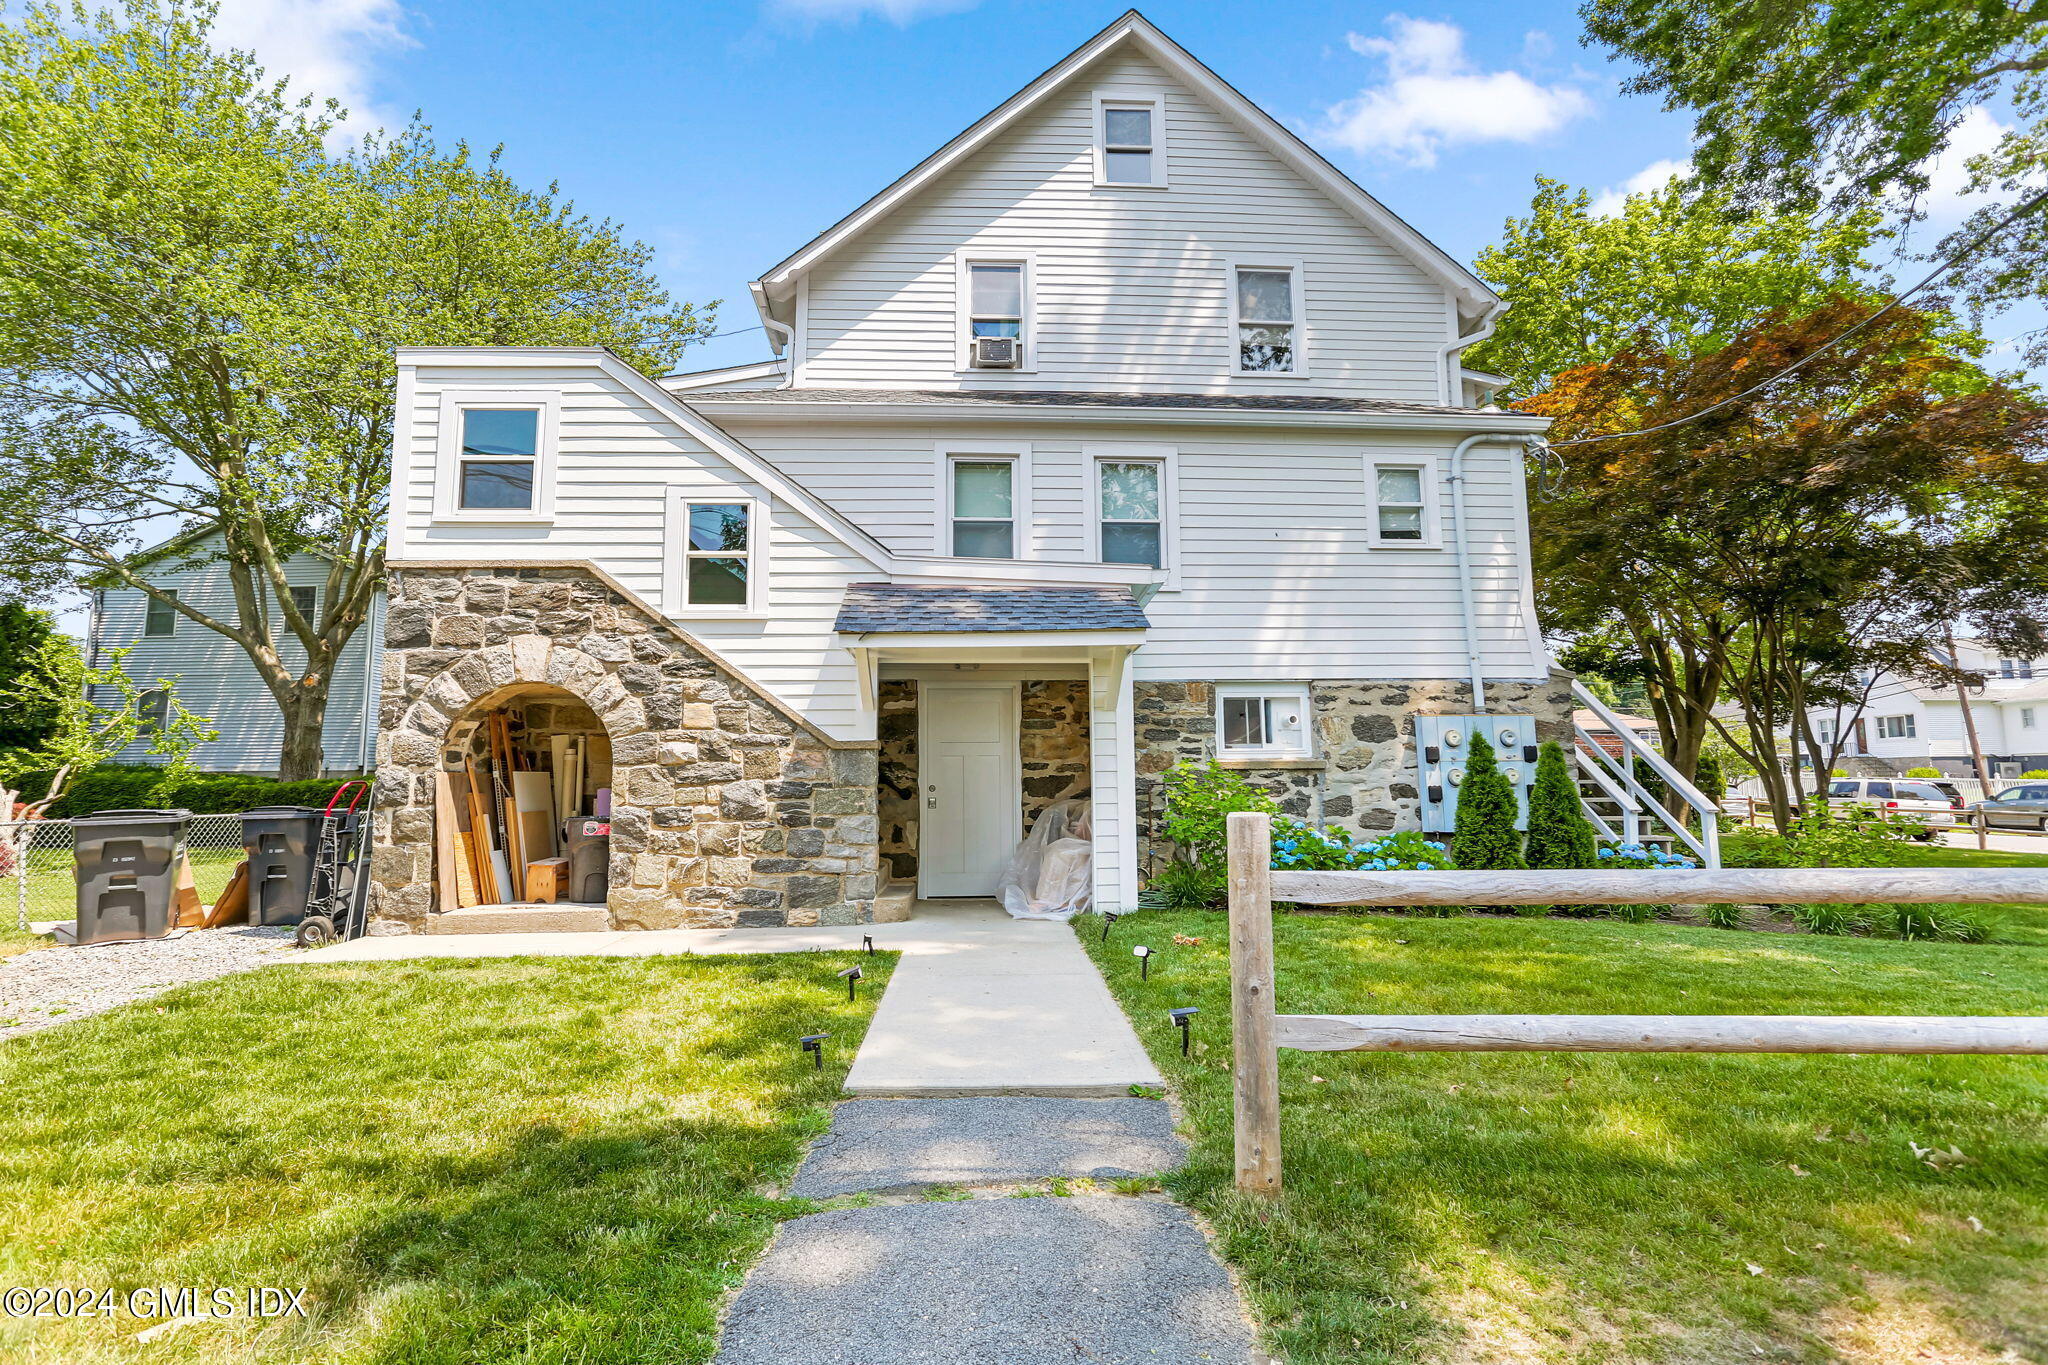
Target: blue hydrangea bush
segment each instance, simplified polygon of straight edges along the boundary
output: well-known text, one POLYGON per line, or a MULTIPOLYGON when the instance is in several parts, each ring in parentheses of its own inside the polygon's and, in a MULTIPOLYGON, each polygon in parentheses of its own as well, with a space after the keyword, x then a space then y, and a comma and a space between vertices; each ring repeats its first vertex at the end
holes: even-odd
POLYGON ((1273 867, 1288 870, 1432 871, 1452 868, 1448 846, 1411 830, 1360 840, 1341 828, 1321 828, 1286 816, 1274 823, 1273 867))
POLYGON ((1693 869, 1699 865, 1695 859, 1636 842, 1602 844, 1597 851, 1598 867, 1603 870, 1666 869, 1693 869))

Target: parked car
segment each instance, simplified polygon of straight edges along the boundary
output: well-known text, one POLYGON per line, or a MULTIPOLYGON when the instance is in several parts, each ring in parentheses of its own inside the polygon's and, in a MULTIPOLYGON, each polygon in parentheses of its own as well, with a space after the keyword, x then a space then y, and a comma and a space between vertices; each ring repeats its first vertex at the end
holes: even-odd
POLYGON ((1828 791, 1829 805, 1841 813, 1855 807, 1865 807, 1883 815, 1914 820, 1924 827, 1920 838, 1932 840, 1938 830, 1957 825, 1958 803, 1932 782, 1900 779, 1837 779, 1830 782, 1828 791))
POLYGON ((2048 833, 2048 783, 2032 783, 2009 788, 1986 800, 1977 803, 1970 808, 1972 814, 1981 813, 1989 826, 2030 829, 2048 833))

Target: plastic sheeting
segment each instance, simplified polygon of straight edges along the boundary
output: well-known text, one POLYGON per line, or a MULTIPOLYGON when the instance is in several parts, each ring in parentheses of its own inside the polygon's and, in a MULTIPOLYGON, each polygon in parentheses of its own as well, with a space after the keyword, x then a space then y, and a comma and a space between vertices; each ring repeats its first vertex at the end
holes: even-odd
POLYGON ((1091 908, 1093 891, 1091 804, 1086 800, 1068 799, 1051 804, 1039 816, 1032 829, 1007 862, 997 888, 997 898, 1011 916, 1021 919, 1064 921, 1091 908))

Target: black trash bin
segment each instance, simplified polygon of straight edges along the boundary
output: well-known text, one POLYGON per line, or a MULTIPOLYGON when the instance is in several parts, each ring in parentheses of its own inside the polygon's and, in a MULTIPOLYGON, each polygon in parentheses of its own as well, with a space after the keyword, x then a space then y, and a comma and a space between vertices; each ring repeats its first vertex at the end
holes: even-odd
POLYGON ((185 850, 185 834, 190 812, 184 809, 104 810, 73 819, 76 872, 76 919, 72 942, 83 944, 165 937, 173 927, 175 881, 185 850))
POLYGON ((606 819, 578 816, 563 821, 564 851, 569 863, 567 883, 561 898, 571 902, 601 904, 606 903, 608 888, 610 822, 606 819))
POLYGON ((249 863, 247 879, 249 922, 254 925, 297 925, 304 919, 312 886, 314 865, 325 817, 320 809, 301 806, 266 806, 243 813, 243 844, 249 863))

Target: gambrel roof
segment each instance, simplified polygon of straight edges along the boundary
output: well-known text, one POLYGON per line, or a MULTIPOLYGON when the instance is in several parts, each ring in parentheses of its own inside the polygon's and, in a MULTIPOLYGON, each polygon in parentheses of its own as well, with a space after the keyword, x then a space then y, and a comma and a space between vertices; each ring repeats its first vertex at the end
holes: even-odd
POLYGON ((1248 135, 1444 287, 1457 300, 1460 316, 1474 319, 1501 303, 1499 297, 1481 279, 1380 203, 1307 144, 1132 9, 812 241, 764 273, 751 287, 764 317, 787 323, 796 279, 902 205, 909 198, 973 154, 1121 44, 1130 43, 1235 123, 1248 135))

